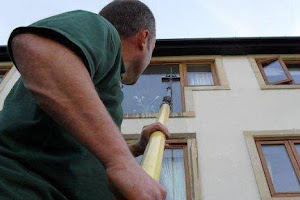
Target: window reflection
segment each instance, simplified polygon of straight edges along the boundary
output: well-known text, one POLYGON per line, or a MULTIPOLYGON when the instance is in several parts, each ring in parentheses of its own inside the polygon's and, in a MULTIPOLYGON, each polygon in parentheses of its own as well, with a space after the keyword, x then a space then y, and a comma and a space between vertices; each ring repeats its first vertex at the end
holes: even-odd
POLYGON ((296 84, 300 84, 300 64, 287 64, 287 67, 295 83, 296 84))
POLYGON ((278 145, 262 145, 262 148, 267 165, 275 190, 277 193, 284 192, 300 192, 300 185, 291 162, 284 145, 278 145))
POLYGON ((269 83, 272 84, 281 81, 283 81, 288 78, 283 69, 279 60, 275 60, 277 61, 274 61, 269 64, 263 65, 264 67, 264 71, 266 75, 268 78, 269 83))
MULTIPOLYGON (((138 81, 135 85, 124 85, 123 89, 124 95, 124 99, 122 105, 124 114, 150 113, 158 113, 163 98, 166 94, 166 89, 169 85, 168 79, 162 79, 171 73, 171 69, 173 75, 180 76, 179 69, 177 65, 166 66, 156 65, 152 65, 147 68, 141 76, 138 81)), ((173 106, 173 112, 182 112, 181 97, 181 90, 180 79, 175 79, 177 80, 173 80, 172 86, 173 106)))

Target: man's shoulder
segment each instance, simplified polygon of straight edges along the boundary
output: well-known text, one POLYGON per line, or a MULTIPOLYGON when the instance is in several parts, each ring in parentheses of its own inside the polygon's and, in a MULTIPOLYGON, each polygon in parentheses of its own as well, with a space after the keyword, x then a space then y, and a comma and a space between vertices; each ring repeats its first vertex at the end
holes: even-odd
POLYGON ((30 25, 38 25, 47 23, 51 23, 50 24, 55 22, 66 23, 70 22, 73 23, 83 24, 92 23, 90 22, 95 23, 96 21, 104 26, 109 26, 107 22, 104 18, 97 14, 89 11, 81 10, 73 10, 75 11, 70 11, 66 12, 51 16, 35 22, 32 24, 30 25))
POLYGON ((89 11, 81 10, 75 10, 73 11, 69 11, 40 20, 30 25, 31 26, 48 26, 56 28, 65 29, 68 33, 68 30, 76 29, 85 32, 87 35, 89 31, 90 32, 104 33, 108 34, 115 40, 119 42, 120 42, 120 37, 117 30, 116 29, 112 24, 103 17, 100 15, 89 11))
POLYGON ((98 21, 102 23, 104 24, 102 25, 108 25, 107 20, 106 20, 101 16, 100 15, 89 11, 81 10, 75 10, 66 12, 50 17, 49 19, 58 17, 59 18, 72 18, 74 20, 80 20, 77 22, 84 22, 86 23, 91 21, 85 21, 87 20, 98 21))

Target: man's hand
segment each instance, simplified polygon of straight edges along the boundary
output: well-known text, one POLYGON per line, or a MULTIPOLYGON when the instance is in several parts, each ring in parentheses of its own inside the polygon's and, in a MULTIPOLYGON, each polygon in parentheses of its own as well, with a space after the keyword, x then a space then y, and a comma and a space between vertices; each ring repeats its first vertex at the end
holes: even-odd
POLYGON ((131 161, 127 161, 120 165, 116 163, 116 165, 107 168, 107 173, 110 184, 110 188, 115 195, 115 198, 118 200, 165 200, 166 196, 166 192, 164 188, 160 184, 160 183, 151 178, 137 163, 134 159, 131 161))
POLYGON ((143 127, 142 132, 140 137, 135 144, 130 145, 129 148, 133 155, 136 157, 143 154, 148 143, 150 138, 151 134, 156 131, 161 131, 168 139, 170 136, 169 132, 167 128, 167 127, 162 124, 158 122, 151 124, 143 127))

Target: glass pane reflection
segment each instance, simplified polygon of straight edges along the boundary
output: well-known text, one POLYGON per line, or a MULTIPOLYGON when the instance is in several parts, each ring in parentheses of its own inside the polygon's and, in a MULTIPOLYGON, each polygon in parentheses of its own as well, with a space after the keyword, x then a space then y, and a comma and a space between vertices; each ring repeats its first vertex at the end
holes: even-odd
MULTIPOLYGON (((163 77, 170 74, 171 69, 173 75, 179 76, 179 67, 175 65, 173 66, 164 66, 154 65, 146 68, 146 69, 139 79, 135 85, 124 85, 123 88, 124 95, 124 99, 122 103, 123 111, 126 114, 149 113, 158 113, 163 98, 166 94, 166 89, 169 85, 169 82, 163 81, 163 77)), ((172 84, 173 108, 173 112, 182 112, 181 97, 181 92, 180 79, 174 80, 172 84)))
POLYGON ((264 65, 264 71, 267 77, 270 84, 280 81, 286 80, 288 78, 283 69, 279 60, 277 60, 270 63, 271 64, 264 65))
POLYGON ((265 157, 268 169, 274 186, 277 193, 282 192, 300 192, 300 187, 298 179, 296 175, 293 167, 284 145, 280 145, 262 145, 262 149, 265 157))

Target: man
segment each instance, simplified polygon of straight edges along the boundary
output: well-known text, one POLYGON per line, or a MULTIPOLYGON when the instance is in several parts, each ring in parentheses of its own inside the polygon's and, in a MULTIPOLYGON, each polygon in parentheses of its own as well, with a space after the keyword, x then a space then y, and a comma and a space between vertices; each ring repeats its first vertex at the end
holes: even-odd
POLYGON ((123 98, 120 81, 124 84, 134 84, 149 63, 155 44, 155 19, 147 6, 136 0, 121 0, 110 3, 100 13, 104 17, 85 11, 76 11, 65 13, 39 21, 27 27, 16 28, 11 35, 8 43, 9 53, 21 76, 7 97, 4 107, 0 114, 0 199, 57 200, 104 200, 113 198, 108 185, 116 195, 125 199, 145 199, 158 200, 165 199, 166 193, 160 184, 149 177, 136 162, 134 157, 142 154, 150 136, 153 131, 160 130, 168 136, 168 131, 163 125, 156 123, 145 127, 142 132, 142 136, 137 143, 128 147, 119 130, 122 120, 122 113, 121 102, 123 98))

